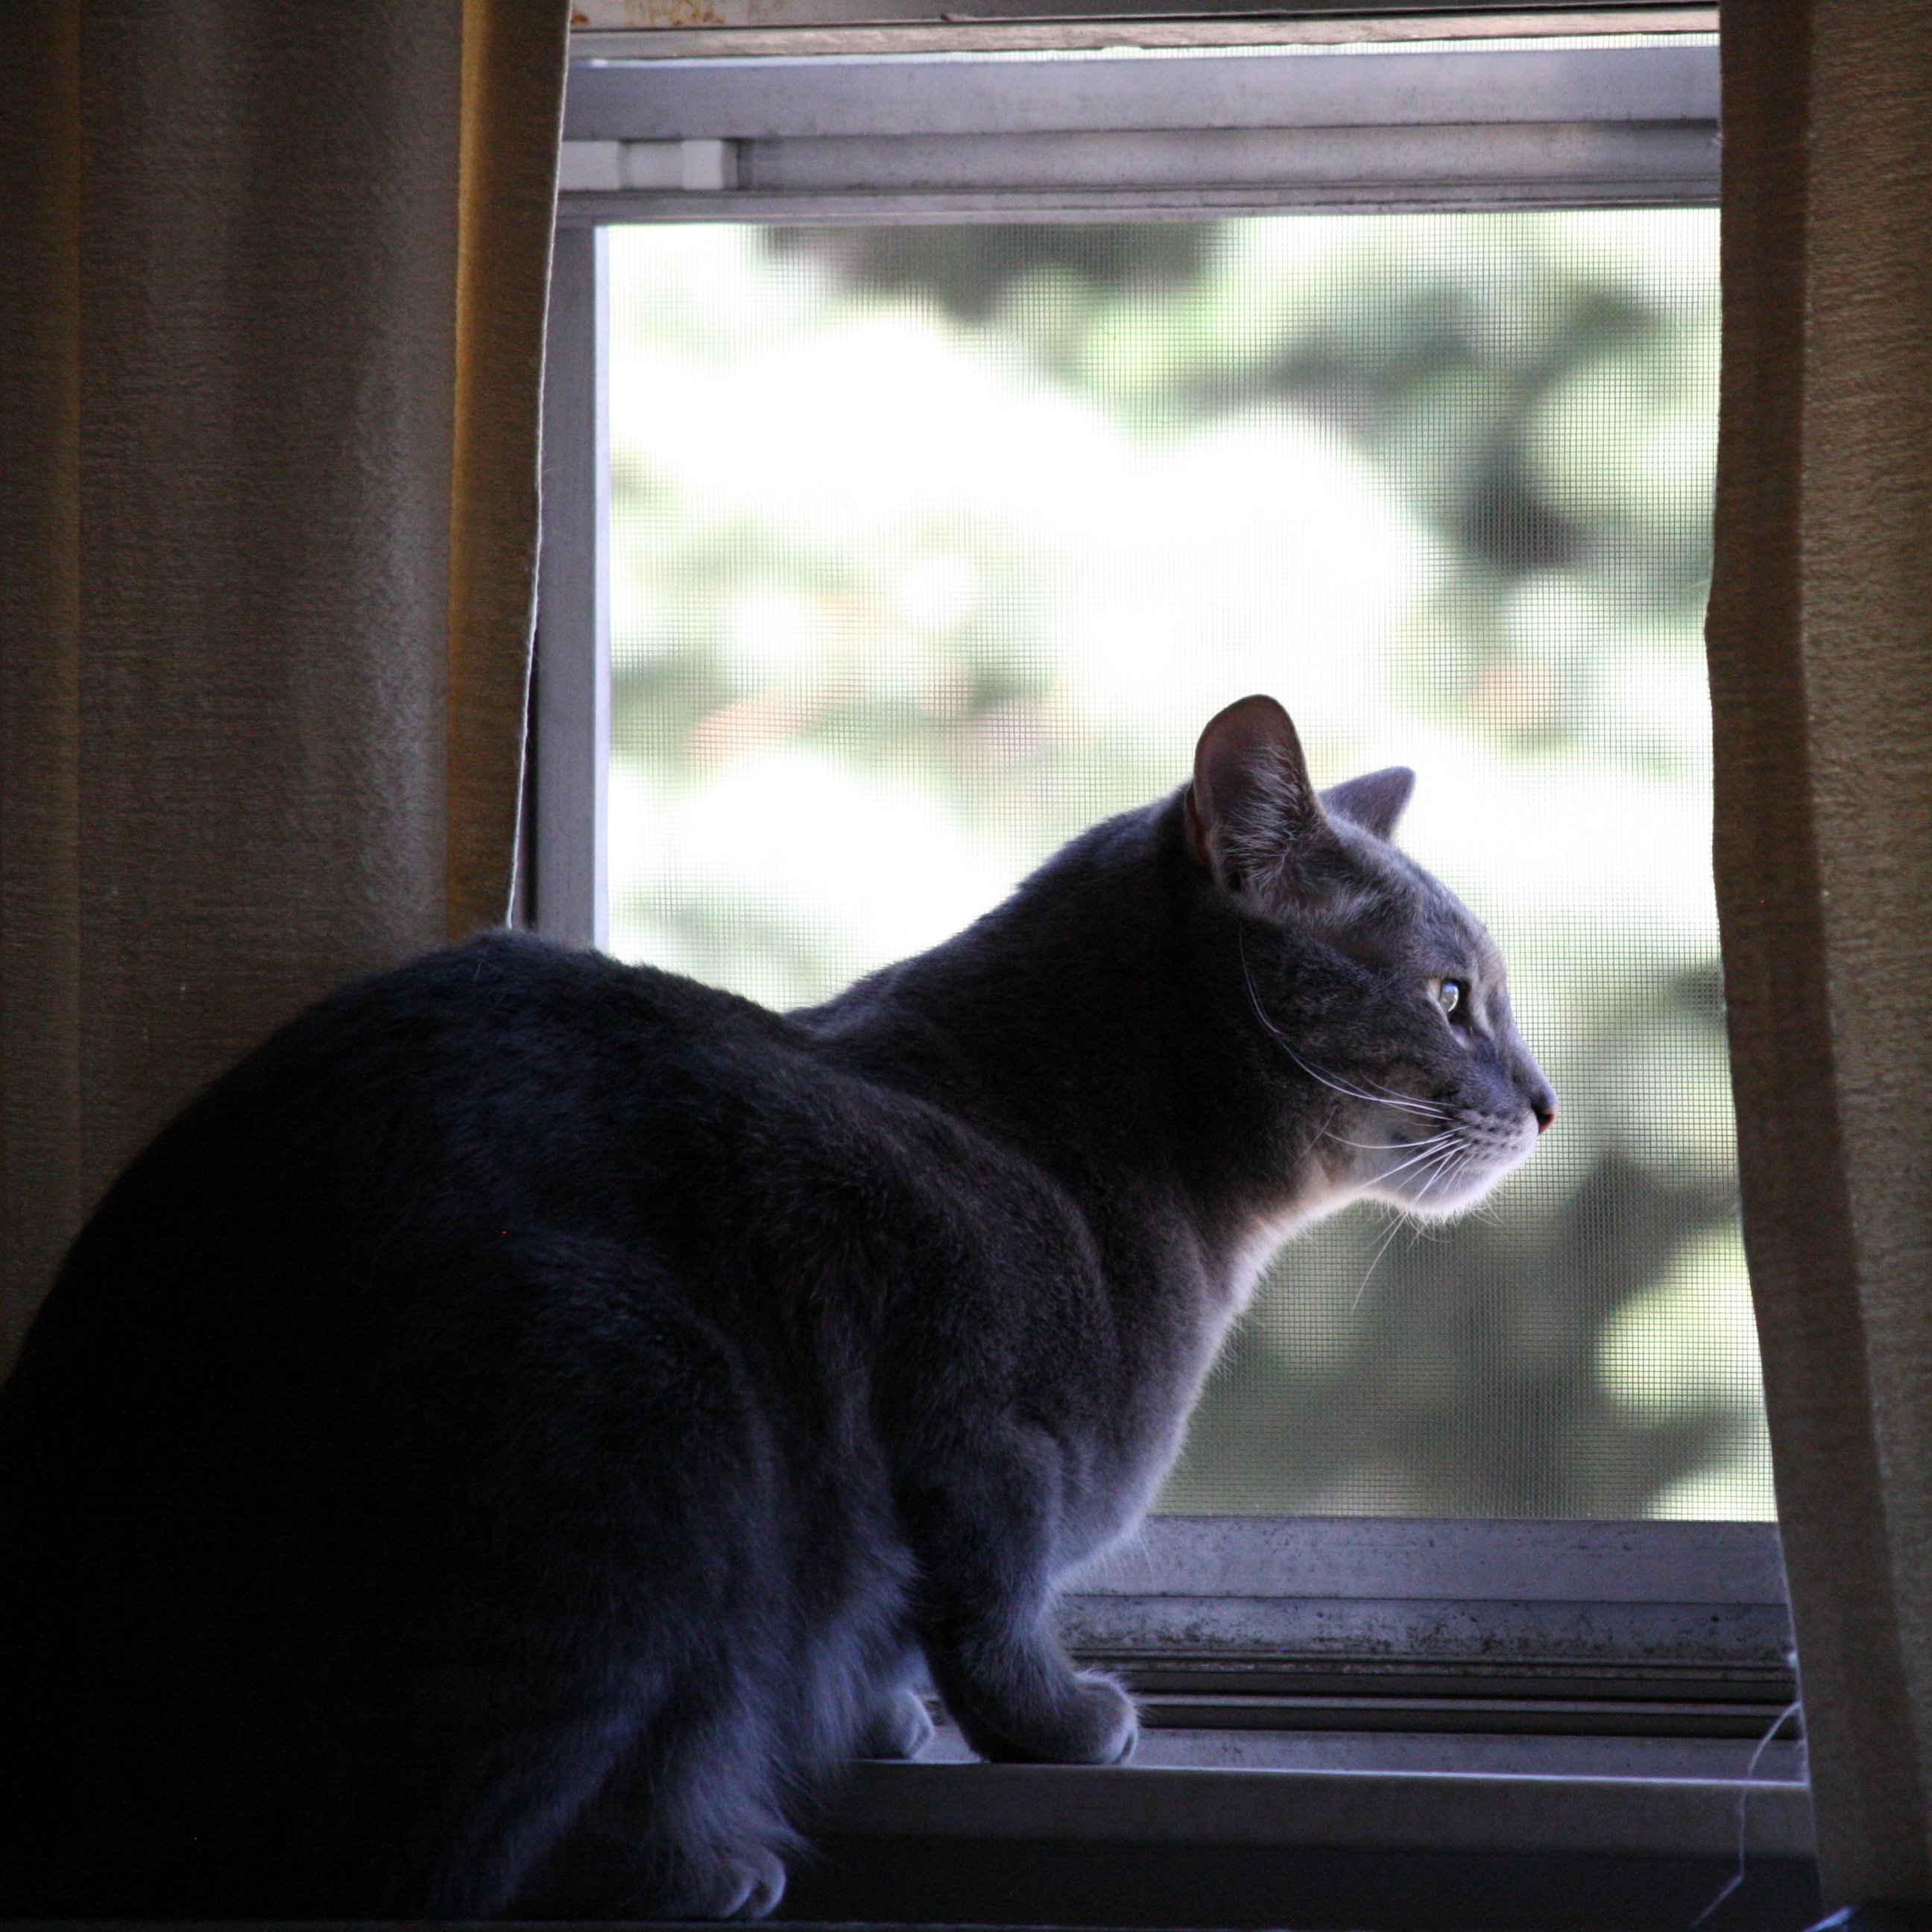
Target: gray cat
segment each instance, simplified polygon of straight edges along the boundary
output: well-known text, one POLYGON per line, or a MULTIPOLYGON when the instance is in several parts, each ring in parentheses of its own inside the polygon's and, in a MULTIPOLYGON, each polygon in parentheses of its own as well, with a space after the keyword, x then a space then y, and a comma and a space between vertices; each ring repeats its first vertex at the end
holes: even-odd
POLYGON ((123 1174, 74 1246, 0 1406, 0 1912, 16 1916, 760 1916, 778 1902, 802 1802, 851 1754, 914 1752, 930 1729, 913 1684, 922 1665, 971 1745, 997 1760, 1115 1763, 1134 1748, 1134 1707, 1114 1682, 1074 1669, 1054 1634, 1058 1580, 1136 1522, 1171 1461, 1204 1372, 1272 1251, 1299 1226, 1364 1194, 1432 1216, 1468 1205, 1529 1150, 1556 1102, 1511 1022, 1501 959, 1476 920, 1388 842, 1412 778, 1384 770, 1317 796, 1287 715, 1254 697, 1208 725, 1189 788, 1081 836, 958 938, 788 1017, 676 977, 499 935, 341 992, 287 1028, 193 1103, 123 1174))

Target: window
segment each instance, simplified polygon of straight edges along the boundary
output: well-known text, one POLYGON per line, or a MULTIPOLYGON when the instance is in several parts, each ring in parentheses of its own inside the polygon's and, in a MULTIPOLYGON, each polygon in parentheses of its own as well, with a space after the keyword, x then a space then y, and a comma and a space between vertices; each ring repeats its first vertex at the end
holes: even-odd
MULTIPOLYGON (((1528 1032, 1566 1097, 1564 1127, 1480 1219, 1420 1242, 1360 1210, 1290 1250, 1214 1382, 1145 1545, 1069 1604, 1076 1644, 1135 1677, 1150 1718, 1143 1764, 1251 1773, 1281 1836, 1283 1770, 1768 1781, 1744 1825, 1774 1866, 1805 1849, 1790 1668, 1747 1288, 1736 1242, 1708 839, 1700 632, 1714 396, 1715 45, 1708 33, 1348 42, 1279 26, 1250 46, 893 53, 654 58, 650 36, 573 74, 551 381, 552 430, 538 704, 538 922, 789 1004, 954 930, 1074 830, 1176 783, 1204 717, 1254 688, 1287 700, 1326 778, 1397 760, 1423 773, 1405 843, 1468 896, 1503 940, 1528 1032)), ((1647 1842, 1657 1856, 1718 1857, 1738 1827, 1720 1807, 1647 1842)), ((1554 1814, 1524 1814, 1487 1843, 1581 1844, 1554 1814)), ((904 1826, 904 1777, 879 1768, 866 1791, 904 1826)))

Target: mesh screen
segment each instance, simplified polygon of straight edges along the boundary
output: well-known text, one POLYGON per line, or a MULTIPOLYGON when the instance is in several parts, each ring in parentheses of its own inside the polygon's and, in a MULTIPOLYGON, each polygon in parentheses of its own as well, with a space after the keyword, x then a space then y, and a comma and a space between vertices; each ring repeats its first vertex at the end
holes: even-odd
POLYGON ((1262 689, 1288 704, 1322 783, 1397 761, 1421 773, 1402 842, 1486 918, 1506 953, 1522 1026, 1564 1098, 1559 1128, 1477 1216, 1424 1234, 1369 1206, 1346 1213, 1283 1255, 1211 1381, 1163 1506, 1182 1511, 1750 1517, 1772 1509, 1754 1334, 1738 1235, 1708 841, 1708 712, 1700 634, 1708 572, 1717 357, 1716 217, 1703 211, 1279 218, 1194 224, 618 230, 611 236, 614 601, 613 943, 616 950, 788 1006, 958 929, 1070 834, 1180 782, 1199 726, 1224 702, 1262 689))

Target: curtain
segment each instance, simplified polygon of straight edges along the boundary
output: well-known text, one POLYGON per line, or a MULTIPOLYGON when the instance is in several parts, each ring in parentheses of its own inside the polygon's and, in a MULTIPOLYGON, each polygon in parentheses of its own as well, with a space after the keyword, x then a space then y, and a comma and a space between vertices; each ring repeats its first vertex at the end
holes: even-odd
POLYGON ((1932 1900, 1932 11, 1919 0, 1761 0, 1724 11, 1724 355, 1714 578, 1708 634, 1715 734, 1715 842, 1745 1213, 1828 1903, 1932 1900))
POLYGON ((0 193, 10 218, 0 244, 0 1257, 4 1266, 5 1360, 86 1208, 120 1165, 194 1091, 283 1019, 342 982, 505 916, 513 866, 535 566, 539 368, 568 13, 564 0, 320 0, 292 8, 243 0, 46 0, 0 23, 0 193))

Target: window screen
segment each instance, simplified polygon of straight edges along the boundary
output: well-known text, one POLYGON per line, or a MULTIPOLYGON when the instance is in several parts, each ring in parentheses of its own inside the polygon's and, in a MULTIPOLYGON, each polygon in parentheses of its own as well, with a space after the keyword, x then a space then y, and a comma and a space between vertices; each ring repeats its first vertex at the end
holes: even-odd
POLYGON ((1487 920, 1510 962, 1519 1020, 1563 1096, 1558 1127, 1479 1213, 1426 1232, 1361 1205, 1285 1252, 1210 1384, 1162 1507, 1181 1512, 1752 1518, 1772 1509, 1754 1334, 1739 1239, 1708 838, 1708 709, 1700 633, 1707 584, 1717 361, 1716 215, 1682 211, 1286 217, 1178 224, 626 228, 611 235, 614 947, 785 1007, 955 932, 1077 830, 1180 783, 1199 725, 1232 698, 1266 690, 1294 713, 1322 783, 1397 761, 1420 773, 1402 842, 1487 920))

